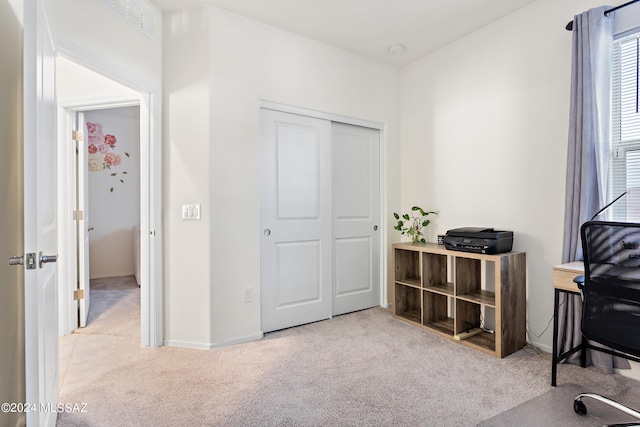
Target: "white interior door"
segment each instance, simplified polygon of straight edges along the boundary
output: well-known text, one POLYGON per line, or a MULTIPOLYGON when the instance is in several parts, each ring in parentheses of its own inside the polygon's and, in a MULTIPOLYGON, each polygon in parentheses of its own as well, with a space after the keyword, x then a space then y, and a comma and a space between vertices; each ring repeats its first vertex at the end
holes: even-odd
POLYGON ((331 125, 329 121, 269 110, 262 110, 261 124, 262 142, 261 216, 263 233, 261 237, 262 330, 266 332, 329 318, 331 314, 331 198, 330 149, 331 125))
MULTIPOLYGON (((55 99, 55 53, 48 20, 45 2, 41 0, 24 1, 24 224, 25 272, 24 276, 25 304, 25 342, 26 402, 41 405, 56 405, 58 400, 57 271, 53 256, 57 254, 56 148, 55 99)), ((37 411, 27 411, 27 426, 55 426, 57 412, 44 410, 40 405, 37 411)))
POLYGON ((76 118, 75 129, 81 131, 82 138, 77 138, 76 162, 77 180, 76 178, 77 188, 77 228, 78 250, 77 260, 78 270, 78 280, 77 289, 79 294, 78 298, 79 322, 79 327, 86 327, 90 303, 89 237, 90 227, 89 196, 88 190, 89 184, 88 179, 88 133, 85 127, 84 113, 80 112, 76 112, 76 118))
POLYGON ((379 230, 380 212, 380 130, 340 123, 332 123, 333 212, 334 264, 333 295, 333 316, 380 305, 380 234, 379 230))

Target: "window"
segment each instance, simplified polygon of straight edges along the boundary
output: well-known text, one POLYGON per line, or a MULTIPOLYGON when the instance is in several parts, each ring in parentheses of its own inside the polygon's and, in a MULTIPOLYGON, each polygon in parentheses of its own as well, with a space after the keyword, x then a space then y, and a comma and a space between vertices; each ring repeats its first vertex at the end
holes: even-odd
POLYGON ((612 91, 612 130, 611 153, 611 181, 609 199, 612 200, 627 190, 627 196, 611 207, 610 219, 619 221, 640 222, 640 68, 640 31, 615 40, 613 48, 612 91))

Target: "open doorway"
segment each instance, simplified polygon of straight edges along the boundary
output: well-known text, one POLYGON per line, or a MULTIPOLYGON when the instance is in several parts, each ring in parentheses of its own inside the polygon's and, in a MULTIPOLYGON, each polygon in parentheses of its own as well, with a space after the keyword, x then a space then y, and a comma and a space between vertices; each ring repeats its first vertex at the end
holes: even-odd
POLYGON ((66 261, 59 264, 59 334, 65 335, 85 325, 91 304, 91 279, 100 280, 111 277, 123 277, 139 286, 139 305, 136 310, 142 345, 149 343, 152 326, 141 313, 147 312, 154 290, 150 288, 148 275, 150 260, 147 232, 141 236, 141 231, 149 227, 149 197, 151 183, 147 172, 150 146, 149 123, 149 110, 143 94, 118 83, 63 57, 57 57, 57 78, 58 112, 59 206, 60 230, 59 241, 60 259, 66 261), (78 135, 74 130, 84 131, 78 135))

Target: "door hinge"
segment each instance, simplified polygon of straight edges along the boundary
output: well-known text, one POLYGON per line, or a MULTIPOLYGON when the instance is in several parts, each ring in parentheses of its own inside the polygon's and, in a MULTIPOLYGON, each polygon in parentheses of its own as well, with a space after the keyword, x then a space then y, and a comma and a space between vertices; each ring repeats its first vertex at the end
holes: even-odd
POLYGON ((84 211, 80 210, 76 210, 78 211, 73 211, 73 220, 84 220, 84 211))
POLYGON ((84 289, 76 289, 78 290, 74 290, 74 301, 84 299, 85 297, 85 293, 84 289))
POLYGON ((83 140, 83 131, 81 130, 73 130, 72 133, 72 137, 73 141, 80 142, 83 140))

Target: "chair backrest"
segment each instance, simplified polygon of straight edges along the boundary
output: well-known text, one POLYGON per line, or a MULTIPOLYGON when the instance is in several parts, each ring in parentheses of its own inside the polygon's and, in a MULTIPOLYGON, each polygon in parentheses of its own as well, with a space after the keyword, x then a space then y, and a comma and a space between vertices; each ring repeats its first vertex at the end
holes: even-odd
POLYGON ((640 224, 599 221, 590 221, 582 225, 581 232, 585 271, 585 279, 583 291, 584 300, 583 304, 582 333, 588 339, 626 353, 640 356, 640 224))

